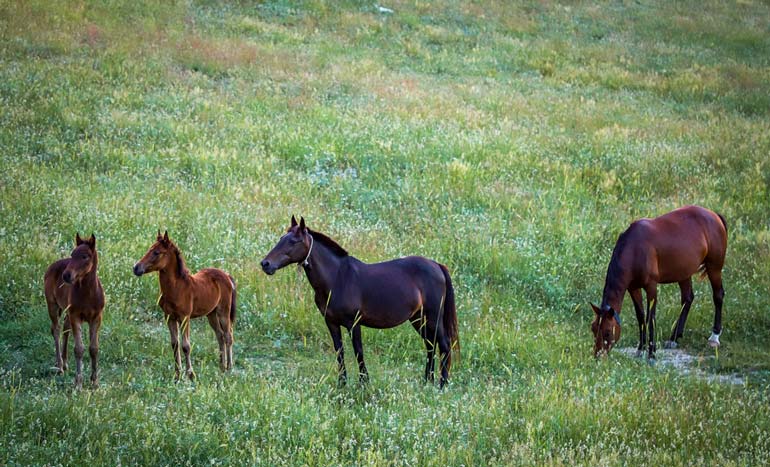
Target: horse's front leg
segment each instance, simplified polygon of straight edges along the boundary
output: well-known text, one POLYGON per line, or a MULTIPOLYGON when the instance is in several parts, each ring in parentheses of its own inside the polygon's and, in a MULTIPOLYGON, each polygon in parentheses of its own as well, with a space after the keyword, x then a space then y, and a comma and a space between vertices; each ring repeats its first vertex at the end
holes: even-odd
POLYGON ((333 344, 337 359, 338 367, 338 385, 342 386, 346 384, 346 371, 344 361, 344 353, 340 326, 327 320, 326 323, 332 338, 333 344))
POLYGON ((351 334, 352 340, 355 356, 356 356, 359 368, 359 378, 361 383, 367 383, 369 378, 367 370, 364 361, 361 332, 361 325, 357 323, 352 327, 351 334))
POLYGON ((190 380, 194 380, 196 375, 193 370, 191 360, 190 330, 190 315, 184 318, 181 325, 182 329, 182 350, 185 356, 186 370, 187 375, 190 380))
POLYGON ((647 318, 648 340, 648 359, 654 361, 656 348, 655 339, 655 319, 657 303, 657 284, 652 284, 646 288, 647 304, 647 318))
POLYGON ((71 316, 70 322, 74 341, 74 350, 76 361, 76 368, 75 385, 76 389, 82 389, 82 383, 83 379, 82 374, 82 360, 84 352, 84 348, 81 335, 81 323, 78 317, 73 319, 71 316))
POLYGON ((175 381, 179 381, 180 376, 181 359, 179 345, 179 324, 175 316, 166 314, 168 328, 169 328, 172 351, 175 363, 175 381))
POLYGON ((98 387, 98 359, 99 347, 98 332, 101 325, 102 317, 101 312, 96 318, 89 323, 89 351, 91 359, 91 377, 90 379, 93 387, 98 387))
POLYGON ((644 310, 642 304, 642 300, 641 289, 636 289, 634 290, 629 290, 629 295, 631 296, 637 320, 639 332, 639 341, 636 356, 640 358, 643 354, 646 341, 646 334, 644 324, 645 319, 644 310))

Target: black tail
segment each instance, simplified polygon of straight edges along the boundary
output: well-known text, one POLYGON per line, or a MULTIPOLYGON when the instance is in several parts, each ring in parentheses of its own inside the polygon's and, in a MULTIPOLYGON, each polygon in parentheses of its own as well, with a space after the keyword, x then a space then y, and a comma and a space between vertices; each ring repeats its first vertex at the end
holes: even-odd
POLYGON ((230 274, 229 277, 233 286, 232 291, 232 297, 230 309, 230 316, 231 326, 235 324, 236 316, 236 300, 237 296, 236 289, 236 284, 234 279, 230 274))
POLYGON ((716 213, 720 219, 725 229, 726 233, 728 232, 728 226, 726 221, 724 217, 720 213, 716 213))
POLYGON ((450 350, 447 362, 447 369, 451 369, 453 351, 457 353, 458 360, 460 355, 460 347, 458 331, 458 325, 455 301, 455 295, 450 275, 448 270, 444 265, 439 264, 445 278, 446 286, 446 294, 444 302, 444 306, 442 322, 443 326, 449 340, 450 350))

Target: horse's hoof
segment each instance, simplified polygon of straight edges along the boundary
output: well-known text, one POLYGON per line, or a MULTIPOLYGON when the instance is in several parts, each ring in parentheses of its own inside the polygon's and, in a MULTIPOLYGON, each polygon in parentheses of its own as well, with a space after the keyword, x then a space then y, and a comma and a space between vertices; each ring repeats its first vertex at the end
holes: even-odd
POLYGON ((637 349, 635 356, 637 358, 643 358, 645 353, 643 349, 637 349))
POLYGON ((195 380, 196 376, 196 375, 193 370, 189 371, 187 375, 190 380, 193 381, 195 380))
POLYGON ((716 348, 720 346, 720 342, 719 340, 720 334, 718 334, 712 333, 708 340, 709 345, 713 348, 716 348))
POLYGON ((678 347, 678 343, 675 341, 665 341, 663 346, 665 350, 666 349, 675 349, 678 347))
POLYGON ((650 366, 654 366, 658 363, 655 357, 653 356, 650 357, 649 357, 647 361, 650 366))
POLYGON ((82 377, 76 377, 75 380, 75 389, 78 390, 82 390, 83 382, 83 381, 82 377))

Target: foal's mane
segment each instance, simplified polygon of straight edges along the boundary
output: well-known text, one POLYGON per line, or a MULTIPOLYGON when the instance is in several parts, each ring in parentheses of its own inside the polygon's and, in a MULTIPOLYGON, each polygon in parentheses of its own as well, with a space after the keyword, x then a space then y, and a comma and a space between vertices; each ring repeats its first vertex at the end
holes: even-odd
POLYGON ((169 247, 172 252, 176 254, 177 262, 177 272, 179 277, 183 279, 189 276, 189 271, 186 266, 186 264, 183 258, 181 250, 172 242, 174 241, 169 240, 169 247))
POLYGON ((330 249, 339 256, 347 256, 350 254, 335 241, 326 235, 322 233, 312 230, 308 228, 308 232, 313 236, 314 241, 318 241, 330 249))

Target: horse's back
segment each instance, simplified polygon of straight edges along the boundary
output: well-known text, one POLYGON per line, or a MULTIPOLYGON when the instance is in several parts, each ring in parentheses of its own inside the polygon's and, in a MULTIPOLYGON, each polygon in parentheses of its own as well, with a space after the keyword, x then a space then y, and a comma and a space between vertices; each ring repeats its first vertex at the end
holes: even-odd
POLYGON ((224 301, 225 303, 229 304, 234 286, 229 274, 222 270, 217 268, 205 268, 200 270, 192 276, 194 287, 194 294, 196 303, 193 315, 198 316, 209 313, 224 301))

